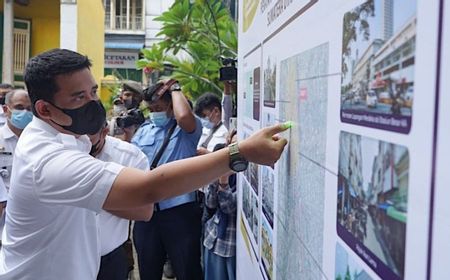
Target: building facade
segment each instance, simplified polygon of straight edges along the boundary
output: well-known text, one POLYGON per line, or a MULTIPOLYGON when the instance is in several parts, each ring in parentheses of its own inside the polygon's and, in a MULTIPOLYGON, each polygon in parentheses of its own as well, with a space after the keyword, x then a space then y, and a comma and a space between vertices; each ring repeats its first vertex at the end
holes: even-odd
POLYGON ((9 83, 19 87, 23 87, 23 71, 29 58, 52 48, 67 48, 88 55, 93 62, 92 72, 98 83, 103 76, 104 37, 97 34, 104 34, 104 13, 103 4, 101 0, 11 0, 0 0, 0 14, 1 18, 0 37, 2 41, 0 45, 2 54, 1 59, 1 79, 3 83, 9 83))
POLYGON ((136 69, 135 63, 140 57, 140 51, 141 49, 150 47, 161 39, 156 36, 160 29, 160 24, 153 19, 161 15, 164 11, 168 10, 172 4, 173 0, 168 1, 160 0, 103 0, 105 11, 105 75, 112 75, 116 77, 120 80, 126 80, 145 81, 142 71, 136 69))

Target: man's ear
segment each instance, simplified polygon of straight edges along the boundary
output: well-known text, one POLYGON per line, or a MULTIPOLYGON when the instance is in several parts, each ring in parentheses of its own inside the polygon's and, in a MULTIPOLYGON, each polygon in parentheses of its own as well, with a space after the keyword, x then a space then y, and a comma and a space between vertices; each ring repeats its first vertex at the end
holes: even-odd
POLYGON ((9 112, 10 111, 7 105, 5 104, 3 105, 2 106, 3 110, 5 114, 9 112))
POLYGON ((51 115, 51 111, 49 109, 49 103, 43 100, 39 100, 35 102, 34 106, 35 110, 39 117, 43 118, 44 119, 50 119, 52 114, 51 115))
POLYGON ((109 125, 106 126, 106 127, 102 129, 102 133, 101 137, 103 138, 107 138, 106 137, 109 133, 109 125))
POLYGON ((215 105, 214 109, 217 115, 218 114, 220 118, 221 115, 221 108, 220 108, 216 106, 215 105))
POLYGON ((42 100, 38 100, 35 104, 35 109, 37 114, 41 119, 57 121, 58 124, 64 126, 69 126, 72 124, 72 120, 70 116, 67 115, 50 102, 42 100))

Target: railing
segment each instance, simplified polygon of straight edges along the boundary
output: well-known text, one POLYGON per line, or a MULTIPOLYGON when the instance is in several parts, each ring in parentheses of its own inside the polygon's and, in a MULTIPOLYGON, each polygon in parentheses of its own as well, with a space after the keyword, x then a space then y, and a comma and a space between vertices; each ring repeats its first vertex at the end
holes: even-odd
POLYGON ((133 31, 142 31, 144 30, 143 21, 143 17, 141 16, 130 17, 130 21, 127 28, 127 24, 127 17, 128 16, 124 15, 115 16, 115 23, 112 27, 110 21, 112 17, 108 15, 106 16, 105 17, 105 29, 108 30, 121 30, 128 31, 126 30, 133 31))
POLYGON ((22 75, 24 72, 26 64, 29 58, 29 52, 28 48, 29 44, 29 35, 28 30, 15 29, 13 36, 14 43, 13 60, 13 64, 14 74, 22 75))

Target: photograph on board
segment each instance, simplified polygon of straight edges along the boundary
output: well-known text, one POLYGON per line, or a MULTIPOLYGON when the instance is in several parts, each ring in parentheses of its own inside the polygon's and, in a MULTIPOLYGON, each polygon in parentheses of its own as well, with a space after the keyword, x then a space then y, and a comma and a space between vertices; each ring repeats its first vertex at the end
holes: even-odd
POLYGON ((265 107, 268 107, 275 108, 276 98, 276 61, 277 60, 272 57, 268 56, 264 71, 264 101, 263 103, 265 107))
POLYGON ((410 133, 414 95, 415 50, 416 42, 416 1, 386 0, 370 0, 344 14, 343 22, 341 85, 341 118, 343 122, 403 133, 410 133))
POLYGON ((258 196, 254 192, 250 190, 249 184, 244 179, 242 188, 243 192, 243 203, 242 207, 244 214, 253 236, 254 240, 258 245, 258 229, 259 223, 258 196))
POLYGON ((263 268, 265 272, 265 275, 268 280, 273 279, 273 246, 272 229, 265 219, 262 219, 261 236, 261 258, 262 262, 261 263, 263 268))
POLYGON ((261 120, 260 119, 261 93, 261 84, 260 86, 261 78, 261 71, 260 67, 258 67, 254 69, 253 74, 253 119, 257 121, 261 120))
POLYGON ((265 166, 261 166, 262 180, 262 210, 270 225, 273 229, 274 213, 274 176, 273 170, 269 167, 265 166))
POLYGON ((244 90, 242 95, 245 103, 245 109, 243 113, 244 116, 250 119, 254 118, 253 117, 253 71, 249 71, 244 74, 245 78, 244 77, 245 82, 244 86, 244 90))
POLYGON ((339 160, 337 190, 337 233, 380 277, 387 279, 402 279, 404 274, 405 258, 405 248, 407 217, 409 179, 409 154, 408 149, 402 146, 365 137, 341 131, 340 138, 339 160))
POLYGON ((349 254, 343 247, 343 246, 338 243, 336 244, 335 267, 335 280, 369 280, 373 279, 361 266, 352 256, 349 256, 349 254))

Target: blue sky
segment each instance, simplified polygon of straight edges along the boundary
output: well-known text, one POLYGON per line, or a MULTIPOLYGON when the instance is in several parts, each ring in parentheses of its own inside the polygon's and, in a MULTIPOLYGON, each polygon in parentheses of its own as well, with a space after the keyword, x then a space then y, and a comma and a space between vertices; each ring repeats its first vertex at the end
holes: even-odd
MULTIPOLYGON (((369 40, 365 40, 358 32, 357 36, 357 40, 350 44, 352 49, 351 54, 352 59, 356 59, 356 54, 358 53, 360 58, 361 56, 373 40, 378 38, 382 38, 381 28, 382 24, 382 14, 381 9, 383 0, 374 0, 375 10, 374 17, 368 17, 367 20, 369 24, 370 28, 370 35, 369 40)), ((393 33, 395 34, 410 18, 416 14, 417 0, 394 0, 394 27, 393 33)), ((343 84, 345 85, 351 81, 351 63, 347 59, 347 64, 349 68, 349 71, 344 79, 343 84)))
POLYGON ((363 189, 367 195, 368 185, 371 182, 373 162, 376 155, 377 156, 379 152, 379 141, 369 138, 362 137, 361 140, 361 146, 362 158, 361 162, 362 166, 363 184, 363 189))

